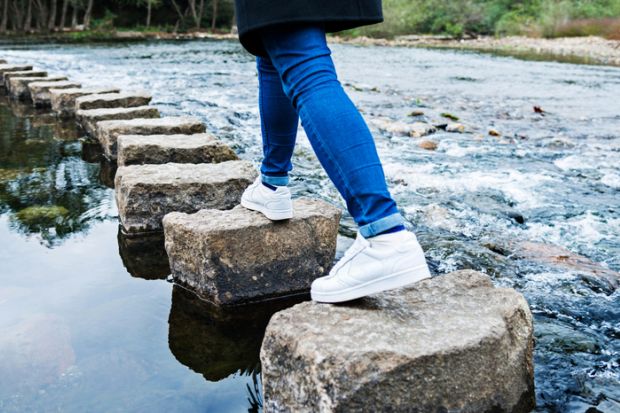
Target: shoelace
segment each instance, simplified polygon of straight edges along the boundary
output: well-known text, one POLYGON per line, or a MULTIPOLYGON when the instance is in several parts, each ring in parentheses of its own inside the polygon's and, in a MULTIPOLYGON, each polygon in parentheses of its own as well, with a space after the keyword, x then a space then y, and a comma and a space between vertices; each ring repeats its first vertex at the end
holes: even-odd
POLYGON ((363 239, 358 234, 358 237, 354 243, 345 253, 339 262, 334 266, 330 272, 330 275, 335 274, 347 263, 357 255, 360 253, 370 245, 367 240, 363 239))

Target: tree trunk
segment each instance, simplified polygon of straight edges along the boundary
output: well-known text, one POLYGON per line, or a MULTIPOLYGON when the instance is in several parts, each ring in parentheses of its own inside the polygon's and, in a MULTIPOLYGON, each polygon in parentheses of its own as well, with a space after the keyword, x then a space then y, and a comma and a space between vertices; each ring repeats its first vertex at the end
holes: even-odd
POLYGON ((94 0, 88 0, 88 4, 84 15, 83 25, 86 30, 90 28, 91 19, 92 15, 92 11, 94 4, 94 0))
POLYGON ((151 0, 147 0, 147 12, 146 27, 148 28, 150 27, 151 19, 152 8, 152 4, 151 0))
POLYGON ((51 0, 48 27, 49 30, 52 31, 56 28, 57 5, 57 0, 51 0))
MULTIPOLYGON (((204 0, 200 0, 200 2, 198 12, 199 21, 201 24, 204 14, 204 8, 205 2, 204 0)), ((198 28, 200 28, 199 26, 198 28)))
POLYGON ((218 12, 218 0, 212 0, 212 15, 211 30, 214 31, 215 31, 217 22, 218 12))
POLYGON ((200 20, 198 17, 196 9, 196 0, 188 0, 189 9, 190 9, 192 17, 196 28, 197 30, 200 26, 200 20))
POLYGON ((28 6, 24 23, 23 25, 24 31, 28 32, 31 30, 32 14, 32 6, 33 0, 28 0, 28 6))
POLYGON ((3 5, 3 9, 2 20, 0 24, 0 33, 6 33, 7 31, 8 17, 9 0, 4 0, 3 5))
POLYGON ((69 1, 67 0, 63 0, 61 16, 60 24, 59 26, 61 31, 63 31, 65 27, 66 19, 67 12, 68 8, 69 1))
POLYGON ((71 28, 72 30, 76 30, 77 29, 78 21, 78 6, 77 6, 74 1, 72 4, 72 13, 71 28))

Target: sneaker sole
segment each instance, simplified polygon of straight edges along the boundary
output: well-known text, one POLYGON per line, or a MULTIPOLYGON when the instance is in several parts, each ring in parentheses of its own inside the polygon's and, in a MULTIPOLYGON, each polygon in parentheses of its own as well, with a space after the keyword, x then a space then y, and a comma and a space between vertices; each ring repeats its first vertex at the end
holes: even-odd
POLYGON ((430 273, 426 264, 413 268, 402 271, 365 283, 361 285, 337 291, 327 292, 311 291, 311 298, 315 301, 325 303, 339 303, 353 300, 374 294, 394 289, 400 288, 431 278, 430 273))
POLYGON ((241 201, 241 205, 246 208, 255 211, 262 213, 266 217, 271 220, 274 221, 284 220, 293 218, 293 210, 279 211, 274 211, 264 208, 264 206, 242 199, 241 201))

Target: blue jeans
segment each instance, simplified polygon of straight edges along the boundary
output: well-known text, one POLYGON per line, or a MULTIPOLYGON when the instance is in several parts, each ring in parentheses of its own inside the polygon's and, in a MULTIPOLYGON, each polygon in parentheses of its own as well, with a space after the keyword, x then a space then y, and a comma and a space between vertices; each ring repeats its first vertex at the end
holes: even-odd
POLYGON ((299 117, 320 162, 346 202, 348 210, 360 228, 361 236, 370 237, 402 225, 404 221, 387 188, 384 173, 370 130, 359 112, 347 95, 339 82, 326 40, 325 31, 321 26, 285 26, 266 29, 261 32, 262 41, 269 57, 257 57, 259 80, 259 99, 264 157, 261 167, 263 183, 280 186, 288 184, 288 173, 292 168, 291 159, 294 149, 299 117))

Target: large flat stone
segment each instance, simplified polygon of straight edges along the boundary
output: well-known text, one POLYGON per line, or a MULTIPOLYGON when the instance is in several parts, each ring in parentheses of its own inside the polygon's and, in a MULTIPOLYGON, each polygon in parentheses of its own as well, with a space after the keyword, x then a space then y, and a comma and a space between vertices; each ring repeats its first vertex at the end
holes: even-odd
POLYGON ((37 77, 44 78, 47 76, 47 72, 43 71, 23 70, 25 71, 19 71, 5 72, 3 76, 3 82, 8 91, 10 87, 9 82, 11 78, 16 77, 37 77))
POLYGON ((117 168, 115 180, 116 199, 121 223, 126 233, 134 234, 162 230, 162 218, 168 213, 176 211, 191 213, 205 208, 228 209, 238 204, 242 193, 255 178, 257 174, 251 163, 246 161, 230 161, 216 164, 184 164, 138 165, 117 168))
POLYGON ((62 76, 52 76, 48 77, 46 76, 44 77, 11 77, 8 82, 9 82, 8 89, 9 93, 14 99, 23 100, 27 100, 31 98, 29 86, 30 83, 38 82, 43 81, 47 82, 62 81, 66 81, 68 77, 62 76))
POLYGON ((76 115, 77 121, 90 136, 95 136, 96 132, 96 123, 99 122, 109 120, 125 120, 137 118, 141 118, 145 119, 152 118, 160 118, 160 113, 157 108, 149 106, 137 106, 139 107, 119 108, 110 108, 83 110, 77 110, 76 115))
POLYGON ((340 210, 320 200, 302 199, 294 201, 294 219, 274 223, 261 214, 238 206, 230 211, 202 210, 195 214, 171 213, 164 218, 165 243, 174 280, 194 291, 205 299, 218 305, 236 304, 307 292, 313 280, 328 273, 334 260, 340 215, 340 210))
POLYGON ((118 137, 118 156, 117 161, 120 166, 142 164, 185 163, 217 163, 225 161, 238 159, 233 150, 210 134, 181 135, 122 135, 118 137))
POLYGON ((30 65, 19 65, 3 64, 1 65, 0 66, 0 82, 3 86, 4 84, 4 77, 5 73, 12 72, 21 72, 28 71, 32 70, 33 67, 30 65))
POLYGON ((51 102, 50 89, 58 89, 81 88, 81 84, 71 81, 36 81, 28 84, 31 98, 35 107, 47 107, 51 106, 51 102))
POLYGON ((113 87, 88 87, 86 88, 75 88, 59 90, 50 90, 50 96, 52 109, 56 114, 58 116, 62 118, 69 118, 75 116, 75 102, 78 97, 97 94, 116 93, 120 92, 120 89, 113 87))
POLYGON ((275 314, 268 325, 261 351, 264 409, 270 412, 451 412, 474 413, 507 412, 518 413, 531 411, 535 406, 532 356, 533 346, 532 317, 526 301, 521 294, 509 288, 495 288, 488 276, 474 271, 466 270, 423 281, 410 288, 377 295, 341 305, 330 305, 307 302, 275 314))
POLYGON ((96 136, 104 149, 104 153, 110 160, 115 160, 117 156, 117 142, 118 136, 125 135, 146 135, 163 134, 165 135, 205 133, 205 126, 199 119, 192 117, 165 117, 157 119, 142 119, 102 121, 97 123, 96 136))
POLYGON ((110 93, 90 95, 78 97, 75 102, 75 106, 76 110, 85 110, 109 108, 135 107, 148 105, 152 99, 152 97, 149 93, 142 91, 138 91, 134 92, 128 92, 110 93))

